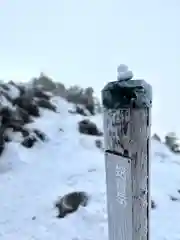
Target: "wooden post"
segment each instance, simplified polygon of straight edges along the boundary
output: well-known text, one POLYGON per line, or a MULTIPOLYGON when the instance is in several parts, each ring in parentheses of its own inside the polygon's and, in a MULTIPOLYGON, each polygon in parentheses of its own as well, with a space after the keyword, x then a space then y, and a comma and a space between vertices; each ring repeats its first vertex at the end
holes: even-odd
POLYGON ((108 216, 109 240, 149 240, 149 230, 150 194, 149 181, 150 183, 149 161, 150 135, 151 119, 150 115, 152 102, 152 92, 151 85, 147 84, 144 80, 131 80, 132 76, 123 79, 119 78, 118 81, 108 83, 102 91, 102 99, 104 111, 104 129, 105 151, 106 180, 107 188, 107 204, 108 216))

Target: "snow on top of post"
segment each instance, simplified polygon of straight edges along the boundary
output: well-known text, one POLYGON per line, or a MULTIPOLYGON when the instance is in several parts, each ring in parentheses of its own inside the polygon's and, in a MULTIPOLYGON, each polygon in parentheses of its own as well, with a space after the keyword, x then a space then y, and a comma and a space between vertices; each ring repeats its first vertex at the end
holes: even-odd
POLYGON ((127 65, 123 64, 120 64, 117 69, 118 75, 118 77, 117 77, 119 81, 125 81, 129 80, 133 78, 133 72, 129 70, 127 65))

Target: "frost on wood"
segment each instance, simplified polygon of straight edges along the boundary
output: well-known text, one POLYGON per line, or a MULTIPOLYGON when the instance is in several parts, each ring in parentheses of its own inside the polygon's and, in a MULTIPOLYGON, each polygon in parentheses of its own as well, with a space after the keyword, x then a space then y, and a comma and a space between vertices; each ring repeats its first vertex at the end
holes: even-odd
MULTIPOLYGON (((128 215, 130 219, 132 214, 132 220, 134 224, 132 230, 132 234, 134 240, 142 239, 143 240, 147 239, 148 223, 148 185, 149 165, 148 167, 149 159, 148 160, 149 152, 149 139, 150 135, 149 112, 149 108, 135 110, 131 109, 120 109, 115 111, 111 110, 105 110, 104 115, 105 143, 105 147, 106 151, 112 153, 110 154, 116 153, 118 157, 120 165, 124 164, 121 159, 124 157, 124 159, 130 159, 131 169, 131 177, 124 188, 125 188, 126 194, 118 194, 121 195, 121 202, 127 199, 128 204, 132 199, 132 206, 129 206, 124 215, 128 215), (132 189, 128 190, 128 185, 131 181, 132 185, 132 189), (131 214, 128 209, 133 209, 131 214)), ((107 187, 114 184, 108 182, 112 182, 116 177, 116 186, 117 184, 117 179, 116 174, 107 173, 107 187)), ((108 195, 108 201, 111 206, 112 196, 107 189, 108 195)), ((118 225, 122 234, 125 229, 119 221, 118 225)), ((108 166, 115 163, 111 157, 111 160, 106 159, 108 166)), ((111 213, 113 213, 109 209, 109 222, 113 221, 111 213)), ((118 210, 114 210, 114 214, 118 214, 118 210)), ((122 208, 119 212, 122 218, 122 208)), ((106 168, 108 172, 111 171, 110 168, 106 168)), ((132 238, 119 238, 123 240, 132 238)), ((121 189, 123 184, 121 179, 121 189)), ((110 229, 110 232, 115 230, 110 229)), ((121 223, 123 221, 121 218, 121 223)))
POLYGON ((111 158, 106 157, 107 182, 108 204, 110 205, 108 208, 110 234, 115 231, 112 225, 116 218, 121 219, 118 223, 120 238, 110 236, 110 240, 122 239, 123 240, 127 239, 140 240, 138 239, 146 240, 148 232, 148 201, 149 203, 148 195, 149 155, 149 141, 150 133, 149 112, 149 108, 143 109, 123 109, 115 110, 105 109, 104 114, 105 144, 106 152, 111 153, 111 158), (113 198, 117 198, 117 193, 112 193, 114 184, 116 187, 121 185, 121 190, 118 194, 120 202, 125 206, 128 205, 128 208, 122 209, 118 211, 118 207, 113 204, 113 198), (117 169, 117 162, 119 162, 121 171, 121 180, 119 185, 116 173, 112 174, 113 168, 117 169), (131 235, 132 233, 133 239, 130 235, 129 238, 123 237, 124 234, 129 234, 130 229, 126 225, 130 224, 131 220, 133 223, 131 235), (129 180, 125 182, 125 178, 127 169, 131 169, 131 173, 128 178, 129 180), (130 167, 125 169, 123 166, 128 158, 130 162, 130 167), (116 162, 112 156, 116 154, 116 162), (114 205, 117 209, 112 210, 114 205), (112 214, 120 216, 113 217, 112 214), (123 174, 124 180, 122 177, 123 174), (128 210, 131 209, 131 212, 128 210))
POLYGON ((130 159, 124 158, 120 156, 112 154, 113 153, 106 152, 106 169, 109 169, 106 172, 106 178, 110 180, 107 181, 108 203, 107 209, 108 207, 109 231, 109 240, 113 240, 120 239, 122 240, 127 239, 127 240, 131 239, 132 233, 132 222, 129 222, 129 216, 132 220, 132 199, 127 197, 131 192, 131 164, 130 159))
MULTIPOLYGON (((151 86, 142 80, 131 80, 131 78, 118 79, 119 81, 108 83, 102 91, 102 98, 104 110, 104 138, 106 157, 105 156, 106 166, 107 198, 108 206, 109 240, 148 240, 149 232, 149 160, 150 126, 150 114, 152 102, 152 93, 151 86), (120 173, 117 174, 117 164, 119 164, 120 173), (118 200, 119 205, 116 205, 115 200, 118 200), (117 175, 121 175, 122 176, 117 178, 117 175)), ((119 73, 128 70, 126 66, 122 65, 119 68, 119 73)))
POLYGON ((152 93, 151 86, 148 84, 143 80, 131 80, 127 81, 121 81, 109 82, 105 87, 102 92, 102 98, 103 106, 107 109, 118 109, 123 107, 124 108, 140 108, 151 107, 152 103, 152 93))

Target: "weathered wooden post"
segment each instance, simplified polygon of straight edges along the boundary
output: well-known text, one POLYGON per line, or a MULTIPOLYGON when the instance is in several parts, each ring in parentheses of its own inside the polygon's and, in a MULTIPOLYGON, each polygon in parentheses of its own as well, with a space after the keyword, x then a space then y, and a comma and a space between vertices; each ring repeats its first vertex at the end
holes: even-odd
POLYGON ((150 116, 152 101, 152 90, 151 85, 147 84, 144 80, 132 80, 133 75, 131 71, 128 71, 127 66, 122 64, 118 69, 118 81, 108 83, 102 91, 102 99, 104 110, 104 124, 105 156, 106 172, 107 194, 108 226, 109 224, 109 240, 149 240, 149 224, 150 200, 149 183, 150 179, 149 166, 149 158, 151 117, 150 116))

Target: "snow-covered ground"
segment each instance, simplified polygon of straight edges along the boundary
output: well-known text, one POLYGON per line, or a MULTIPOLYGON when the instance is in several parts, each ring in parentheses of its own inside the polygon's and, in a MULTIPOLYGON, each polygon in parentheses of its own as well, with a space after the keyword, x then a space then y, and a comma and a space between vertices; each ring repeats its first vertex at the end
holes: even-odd
MULTIPOLYGON (((20 145, 17 136, 17 141, 12 143, 8 143, 6 149, 0 159, 0 240, 75 240, 108 240, 107 229, 106 192, 105 177, 104 156, 102 151, 95 146, 95 139, 102 138, 83 135, 79 134, 76 123, 84 117, 68 113, 68 109, 71 105, 60 99, 58 101, 60 113, 55 113, 48 111, 43 111, 43 117, 31 124, 44 131, 49 136, 49 142, 37 143, 32 149, 27 149, 20 145), (57 213, 53 203, 57 200, 57 197, 74 190, 85 190, 92 196, 89 205, 85 208, 81 208, 76 212, 63 219, 56 218, 57 213)), ((174 155, 161 143, 154 141, 152 143, 152 164, 151 191, 152 199, 156 202, 157 207, 151 211, 151 240, 180 240, 180 201, 172 201, 170 196, 180 198, 178 191, 180 188, 180 158, 174 155)), ((102 116, 98 115, 90 118, 102 129, 102 116)))

